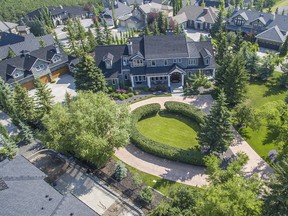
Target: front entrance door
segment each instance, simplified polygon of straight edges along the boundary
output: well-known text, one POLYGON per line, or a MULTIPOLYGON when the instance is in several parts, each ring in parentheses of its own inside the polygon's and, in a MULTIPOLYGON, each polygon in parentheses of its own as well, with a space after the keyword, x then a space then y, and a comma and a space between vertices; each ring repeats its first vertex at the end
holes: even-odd
POLYGON ((172 73, 170 77, 171 83, 180 83, 181 81, 181 73, 177 72, 173 72, 175 73, 172 73))

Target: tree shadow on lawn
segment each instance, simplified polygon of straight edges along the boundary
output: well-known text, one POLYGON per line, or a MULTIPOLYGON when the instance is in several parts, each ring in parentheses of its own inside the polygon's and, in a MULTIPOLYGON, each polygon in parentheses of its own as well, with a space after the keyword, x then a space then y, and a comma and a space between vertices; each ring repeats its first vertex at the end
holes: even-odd
POLYGON ((279 136, 280 130, 279 132, 279 127, 271 125, 267 125, 267 131, 268 131, 264 140, 263 141, 263 145, 271 144, 272 143, 276 141, 278 136, 279 136))
POLYGON ((237 129, 236 127, 236 129, 242 137, 246 140, 252 139, 251 138, 251 136, 249 134, 249 130, 248 132, 247 128, 239 128, 237 129))

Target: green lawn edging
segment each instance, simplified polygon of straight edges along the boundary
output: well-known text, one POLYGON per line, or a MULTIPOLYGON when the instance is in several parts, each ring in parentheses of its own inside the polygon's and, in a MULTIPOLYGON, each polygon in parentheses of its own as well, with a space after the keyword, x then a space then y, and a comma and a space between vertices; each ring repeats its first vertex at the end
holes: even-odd
MULTIPOLYGON (((154 104, 150 104, 142 106, 132 111, 132 126, 131 139, 132 143, 142 150, 148 153, 167 159, 200 166, 204 166, 203 160, 203 156, 198 149, 186 150, 171 146, 169 146, 159 142, 157 142, 146 137, 139 132, 136 127, 137 122, 146 117, 152 116, 157 114, 160 110, 161 106, 155 102, 154 104)), ((202 117, 196 117, 197 113, 194 107, 191 106, 191 112, 185 105, 187 104, 182 103, 184 108, 181 109, 187 111, 181 114, 191 118, 192 114, 197 120, 201 121, 202 117)), ((167 103, 170 110, 176 112, 176 107, 182 107, 178 104, 171 104, 167 103)))

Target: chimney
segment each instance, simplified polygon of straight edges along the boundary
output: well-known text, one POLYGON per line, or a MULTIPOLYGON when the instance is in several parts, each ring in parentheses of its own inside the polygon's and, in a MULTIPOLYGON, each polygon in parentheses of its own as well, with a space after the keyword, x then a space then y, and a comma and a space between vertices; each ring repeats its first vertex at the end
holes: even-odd
POLYGON ((63 10, 63 6, 61 5, 59 5, 60 9, 63 10))
POLYGON ((129 56, 133 55, 133 52, 132 41, 129 39, 127 43, 128 51, 128 55, 131 55, 129 56))
POLYGON ((21 56, 24 57, 25 57, 25 56, 30 54, 30 52, 26 50, 22 50, 21 52, 21 56))
POLYGON ((270 19, 275 20, 275 18, 276 14, 274 13, 272 13, 272 18, 270 19))
POLYGON ((206 14, 208 13, 208 8, 206 7, 203 8, 203 13, 206 14))
POLYGON ((57 55, 58 54, 60 53, 60 49, 58 44, 54 43, 54 47, 56 51, 57 55))

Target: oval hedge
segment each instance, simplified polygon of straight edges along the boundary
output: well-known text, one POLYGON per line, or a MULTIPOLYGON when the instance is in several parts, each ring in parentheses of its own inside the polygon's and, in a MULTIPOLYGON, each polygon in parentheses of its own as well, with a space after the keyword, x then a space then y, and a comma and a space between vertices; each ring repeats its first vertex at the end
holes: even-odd
MULTIPOLYGON (((160 111, 160 105, 156 103, 150 104, 139 107, 132 111, 132 124, 133 122, 132 128, 131 139, 132 143, 145 152, 150 153, 163 158, 167 159, 181 162, 195 165, 204 166, 204 164, 202 159, 203 157, 200 151, 192 149, 193 150, 186 150, 164 144, 150 139, 146 137, 139 132, 136 127, 137 122, 143 119, 143 118, 155 115, 160 111)), ((166 102, 165 106, 169 112, 179 113, 184 110, 185 116, 192 117, 193 115, 193 119, 199 123, 203 122, 203 114, 200 115, 199 110, 196 112, 195 108, 188 105, 192 109, 190 110, 185 106, 181 108, 179 104, 170 103, 166 102), (177 108, 179 108, 179 112, 176 111, 177 108), (196 119, 196 117, 199 113, 199 115, 196 119)), ((181 103, 179 103, 185 105, 187 104, 181 103)))

